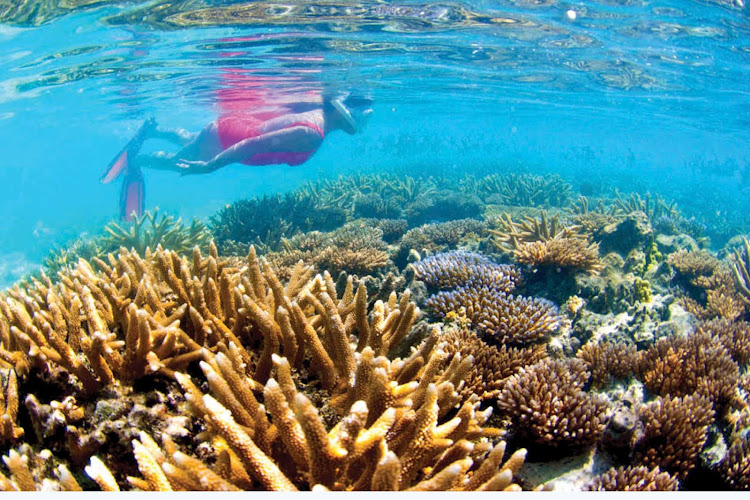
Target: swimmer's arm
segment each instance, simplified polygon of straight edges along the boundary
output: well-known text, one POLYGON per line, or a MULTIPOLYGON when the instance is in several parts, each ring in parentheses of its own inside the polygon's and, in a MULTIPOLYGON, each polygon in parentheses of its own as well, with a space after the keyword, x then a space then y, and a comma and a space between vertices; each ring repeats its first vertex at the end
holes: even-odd
POLYGON ((185 169, 184 175, 212 172, 227 165, 245 160, 256 154, 282 152, 308 152, 316 150, 321 144, 323 140, 322 136, 315 130, 309 127, 301 125, 268 133, 241 141, 206 162, 198 162, 186 161, 178 162, 178 166, 185 169))

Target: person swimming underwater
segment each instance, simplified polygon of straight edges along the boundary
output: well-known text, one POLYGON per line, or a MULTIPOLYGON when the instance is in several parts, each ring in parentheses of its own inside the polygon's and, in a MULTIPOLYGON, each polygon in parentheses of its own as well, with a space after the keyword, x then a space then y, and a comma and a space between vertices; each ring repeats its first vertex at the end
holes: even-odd
POLYGON ((178 172, 182 175, 207 174, 234 163, 256 166, 285 164, 295 166, 304 164, 319 148, 328 134, 340 129, 351 135, 361 130, 372 112, 372 98, 347 95, 340 95, 332 98, 311 97, 290 102, 278 102, 268 106, 259 106, 244 110, 234 110, 222 115, 199 132, 192 133, 182 129, 167 129, 159 127, 154 119, 146 120, 135 135, 108 166, 100 178, 101 183, 110 183, 123 175, 123 182, 120 198, 120 220, 132 220, 133 215, 142 216, 145 203, 145 185, 141 169, 148 168, 178 172), (176 153, 160 151, 149 154, 140 154, 143 143, 150 139, 163 139, 183 147, 176 153))

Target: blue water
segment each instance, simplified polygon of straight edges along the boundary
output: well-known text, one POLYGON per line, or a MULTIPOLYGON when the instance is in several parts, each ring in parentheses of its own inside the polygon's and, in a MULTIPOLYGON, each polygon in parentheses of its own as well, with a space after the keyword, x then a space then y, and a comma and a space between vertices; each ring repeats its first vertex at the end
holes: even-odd
POLYGON ((147 208, 157 207, 185 218, 205 217, 236 199, 290 190, 309 180, 346 173, 394 169, 401 172, 444 171, 459 177, 463 171, 501 171, 556 172, 578 187, 585 182, 604 182, 626 192, 650 190, 677 201, 684 214, 710 221, 730 219, 742 232, 750 182, 750 14, 740 1, 635 1, 570 2, 537 0, 453 2, 285 3, 227 1, 69 2, 57 10, 51 1, 10 2, 19 8, 0 8, 0 279, 4 286, 43 258, 52 247, 87 231, 95 231, 117 216, 119 183, 100 185, 99 174, 145 118, 153 116, 162 124, 196 131, 216 117, 216 92, 228 67, 277 80, 281 86, 367 91, 375 97, 374 115, 365 132, 354 136, 334 132, 311 160, 299 168, 230 166, 210 175, 186 177, 159 171, 146 171, 147 208))

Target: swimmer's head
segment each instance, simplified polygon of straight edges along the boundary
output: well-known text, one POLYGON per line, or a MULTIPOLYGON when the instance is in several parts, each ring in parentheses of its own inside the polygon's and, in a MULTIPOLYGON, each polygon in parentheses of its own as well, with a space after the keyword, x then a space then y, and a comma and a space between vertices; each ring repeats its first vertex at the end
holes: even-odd
POLYGON ((341 129, 350 134, 354 134, 362 131, 365 127, 372 113, 372 107, 373 99, 365 95, 356 95, 345 93, 333 97, 328 102, 340 120, 341 129))

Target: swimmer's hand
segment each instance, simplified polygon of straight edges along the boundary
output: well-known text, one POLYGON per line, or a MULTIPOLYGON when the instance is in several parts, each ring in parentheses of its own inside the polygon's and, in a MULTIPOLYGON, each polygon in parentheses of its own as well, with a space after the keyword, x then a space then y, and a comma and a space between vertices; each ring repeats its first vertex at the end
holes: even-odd
POLYGON ((178 168, 182 169, 181 175, 189 175, 211 173, 217 169, 211 161, 185 160, 178 160, 176 164, 178 168))

